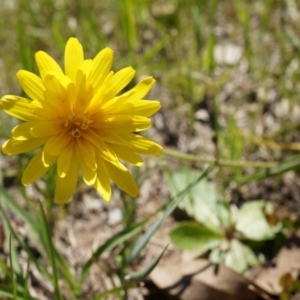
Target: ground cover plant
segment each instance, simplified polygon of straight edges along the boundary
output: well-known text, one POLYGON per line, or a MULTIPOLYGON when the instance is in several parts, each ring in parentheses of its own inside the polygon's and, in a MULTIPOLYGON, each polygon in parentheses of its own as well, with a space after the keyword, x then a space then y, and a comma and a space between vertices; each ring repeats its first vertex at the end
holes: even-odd
POLYGON ((170 295, 176 299, 294 299, 299 298, 300 250, 299 234, 300 190, 299 98, 300 8, 298 1, 176 0, 161 1, 139 0, 84 1, 2 0, 0 11, 0 118, 0 140, 2 149, 0 161, 0 299, 165 299, 170 295), (97 123, 99 136, 88 139, 94 146, 74 147, 73 161, 68 149, 57 161, 46 156, 43 151, 46 140, 20 149, 19 144, 31 135, 36 139, 52 129, 58 136, 61 132, 49 127, 40 128, 38 124, 20 125, 30 114, 38 111, 41 122, 56 110, 75 114, 63 124, 72 127, 64 139, 53 138, 50 149, 53 155, 69 137, 78 138, 97 123), (57 95, 73 95, 70 82, 62 79, 60 72, 46 54, 50 55, 79 88, 74 92, 82 105, 52 108, 51 104, 57 95), (79 70, 82 60, 80 43, 83 47, 85 58, 93 58, 103 49, 107 49, 93 63, 107 76, 110 68, 120 75, 103 81, 87 74, 98 71, 88 62, 79 70), (118 96, 111 106, 86 105, 96 94, 89 87, 102 84, 104 88, 94 97, 102 104, 118 96), (17 97, 25 98, 22 103, 30 109, 21 115, 15 104, 17 97), (48 101, 47 107, 33 102, 37 98, 48 101), (38 87, 41 79, 47 88, 47 95, 38 87), (121 119, 110 116, 122 110, 121 119), (152 102, 135 102, 150 98, 152 102), (73 171, 66 177, 69 165, 73 171), (122 130, 122 140, 116 138, 122 130), (78 164, 81 170, 77 182, 78 164), (106 174, 99 170, 105 165, 106 174), (35 164, 38 158, 44 164, 35 164))

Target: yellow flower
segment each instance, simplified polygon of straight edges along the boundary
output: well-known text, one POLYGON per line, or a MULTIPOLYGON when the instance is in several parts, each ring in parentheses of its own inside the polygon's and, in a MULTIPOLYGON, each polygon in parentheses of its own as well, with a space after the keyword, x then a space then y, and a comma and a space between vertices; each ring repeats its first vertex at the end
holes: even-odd
POLYGON ((13 128, 11 138, 2 145, 3 153, 10 155, 23 153, 40 147, 25 169, 22 181, 23 185, 28 185, 42 176, 55 164, 57 165, 57 180, 54 201, 60 204, 67 202, 74 192, 77 183, 79 169, 86 184, 93 186, 107 202, 111 197, 110 178, 114 181, 118 187, 132 196, 138 196, 139 192, 138 186, 126 167, 119 160, 138 166, 143 165, 143 160, 139 154, 156 155, 160 154, 162 149, 159 145, 137 134, 151 126, 151 121, 148 117, 160 109, 159 101, 142 100, 152 87, 155 81, 151 76, 143 80, 133 88, 122 94, 118 94, 134 77, 135 72, 130 66, 115 73, 110 71, 113 59, 113 53, 111 49, 107 48, 99 52, 95 59, 84 59, 83 49, 77 38, 70 38, 66 45, 64 59, 65 75, 53 58, 44 52, 40 51, 36 53, 35 58, 41 77, 21 69, 17 74, 18 79, 25 92, 32 100, 12 95, 6 95, 0 100, 0 105, 7 114, 25 122, 13 128))

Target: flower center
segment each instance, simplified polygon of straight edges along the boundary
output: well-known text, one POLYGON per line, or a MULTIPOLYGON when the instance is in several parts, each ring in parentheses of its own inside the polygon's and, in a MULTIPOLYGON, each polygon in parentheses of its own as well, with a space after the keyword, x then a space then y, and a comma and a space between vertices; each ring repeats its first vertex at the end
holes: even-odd
POLYGON ((84 116, 86 115, 80 116, 75 116, 73 115, 66 120, 64 124, 65 127, 69 127, 69 134, 73 136, 74 138, 78 138, 81 137, 83 131, 89 128, 89 124, 93 122, 94 121, 90 120, 89 116, 84 116))

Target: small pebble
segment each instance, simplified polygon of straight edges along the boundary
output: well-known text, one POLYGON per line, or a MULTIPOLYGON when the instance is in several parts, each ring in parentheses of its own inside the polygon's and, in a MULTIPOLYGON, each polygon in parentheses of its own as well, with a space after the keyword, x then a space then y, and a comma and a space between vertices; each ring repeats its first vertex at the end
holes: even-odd
POLYGON ((111 225, 115 225, 121 222, 123 218, 123 215, 121 209, 117 208, 115 208, 110 211, 109 210, 108 217, 108 224, 111 225))

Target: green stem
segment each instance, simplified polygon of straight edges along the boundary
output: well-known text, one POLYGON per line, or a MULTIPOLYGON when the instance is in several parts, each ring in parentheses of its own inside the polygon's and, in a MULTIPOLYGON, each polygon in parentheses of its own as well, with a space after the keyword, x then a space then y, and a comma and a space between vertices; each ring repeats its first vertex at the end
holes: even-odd
POLYGON ((237 167, 246 168, 250 167, 259 168, 270 168, 278 166, 278 162, 272 162, 250 161, 238 161, 221 159, 207 158, 190 154, 182 153, 181 152, 168 149, 164 148, 163 154, 169 156, 175 157, 176 158, 190 161, 206 163, 213 164, 220 166, 229 167, 237 167))

